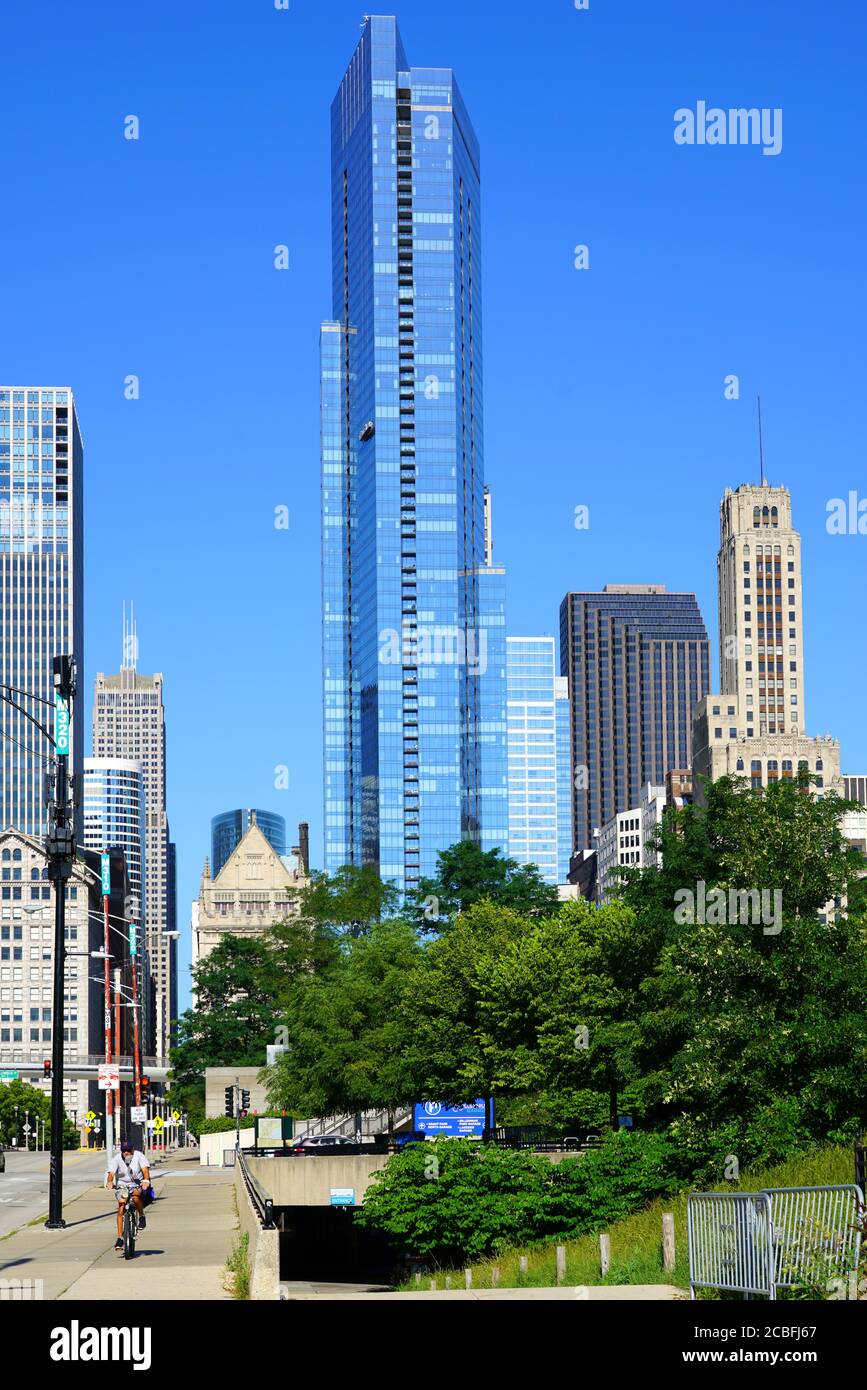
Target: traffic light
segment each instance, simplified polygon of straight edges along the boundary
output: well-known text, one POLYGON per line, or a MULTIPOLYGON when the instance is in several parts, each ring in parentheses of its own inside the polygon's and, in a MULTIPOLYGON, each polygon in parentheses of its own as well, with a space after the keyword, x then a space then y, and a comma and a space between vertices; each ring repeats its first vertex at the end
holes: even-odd
POLYGON ((235 1111, 234 1106, 234 1086, 230 1085, 225 1088, 225 1114, 227 1117, 234 1118, 235 1111))
POLYGON ((248 1111, 250 1107, 250 1091, 241 1089, 241 1110, 244 1112, 248 1111))
POLYGON ((149 1094, 150 1082, 150 1078, 146 1075, 142 1075, 140 1079, 140 1087, 141 1091, 145 1097, 149 1094))
POLYGON ((50 1079, 52 1075, 52 1065, 51 1060, 45 1059, 43 1062, 43 1071, 44 1079, 50 1079))

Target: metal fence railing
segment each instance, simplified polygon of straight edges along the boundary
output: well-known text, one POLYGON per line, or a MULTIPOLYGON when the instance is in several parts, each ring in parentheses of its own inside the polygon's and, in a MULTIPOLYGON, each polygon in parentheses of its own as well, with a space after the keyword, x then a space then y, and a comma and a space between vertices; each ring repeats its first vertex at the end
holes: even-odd
POLYGON ((687 1204, 690 1294, 694 1300, 697 1288, 710 1288, 723 1291, 774 1296, 771 1230, 771 1201, 766 1193, 690 1193, 687 1204))
POLYGON ((771 1201, 775 1286, 780 1289, 806 1283, 825 1287, 834 1280, 846 1279, 857 1270, 860 1251, 861 1230, 859 1216, 863 1200, 861 1189, 855 1185, 765 1190, 771 1201))
POLYGON ((270 1229, 274 1228, 273 1200, 270 1196, 250 1171, 244 1152, 239 1147, 236 1151, 236 1164, 240 1167, 245 1184, 254 1206, 258 1213, 265 1229, 270 1229))
POLYGON ((777 1290, 808 1285, 827 1290, 835 1281, 847 1281, 858 1269, 861 1237, 862 1189, 854 1185, 766 1190, 755 1193, 690 1193, 687 1204, 690 1292, 694 1300, 698 1287, 777 1298, 777 1290))

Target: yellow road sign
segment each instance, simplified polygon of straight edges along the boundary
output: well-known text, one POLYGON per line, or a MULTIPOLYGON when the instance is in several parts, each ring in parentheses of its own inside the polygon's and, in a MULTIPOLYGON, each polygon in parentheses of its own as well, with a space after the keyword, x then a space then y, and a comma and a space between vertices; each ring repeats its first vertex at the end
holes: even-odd
POLYGON ((160 1132, 164 1127, 164 1122, 162 1116, 157 1116, 153 1122, 153 1127, 156 1132, 160 1132))
POLYGON ((92 1122, 96 1117, 95 1112, 90 1110, 86 1113, 85 1118, 88 1122, 92 1122))
POLYGON ((179 1122, 181 1117, 179 1112, 177 1110, 173 1110, 172 1114, 172 1118, 176 1123, 179 1122))

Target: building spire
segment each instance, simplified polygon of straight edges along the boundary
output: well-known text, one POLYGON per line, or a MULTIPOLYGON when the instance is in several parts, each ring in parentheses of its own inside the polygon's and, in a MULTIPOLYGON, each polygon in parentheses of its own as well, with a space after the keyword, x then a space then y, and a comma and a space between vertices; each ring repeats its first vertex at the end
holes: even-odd
POLYGON ((127 621, 125 600, 123 604, 122 659, 121 668, 136 671, 138 650, 137 635, 134 614, 134 603, 130 601, 130 610, 129 623, 127 621))

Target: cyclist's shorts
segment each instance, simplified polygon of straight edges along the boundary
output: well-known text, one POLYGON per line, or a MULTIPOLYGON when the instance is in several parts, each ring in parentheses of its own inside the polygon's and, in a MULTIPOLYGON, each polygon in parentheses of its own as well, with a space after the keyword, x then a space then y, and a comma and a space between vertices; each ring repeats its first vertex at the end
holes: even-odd
POLYGON ((126 1184, 123 1190, 116 1186, 115 1190, 118 1203, 126 1201, 127 1189, 130 1193, 141 1190, 141 1183, 137 1182, 126 1184))

